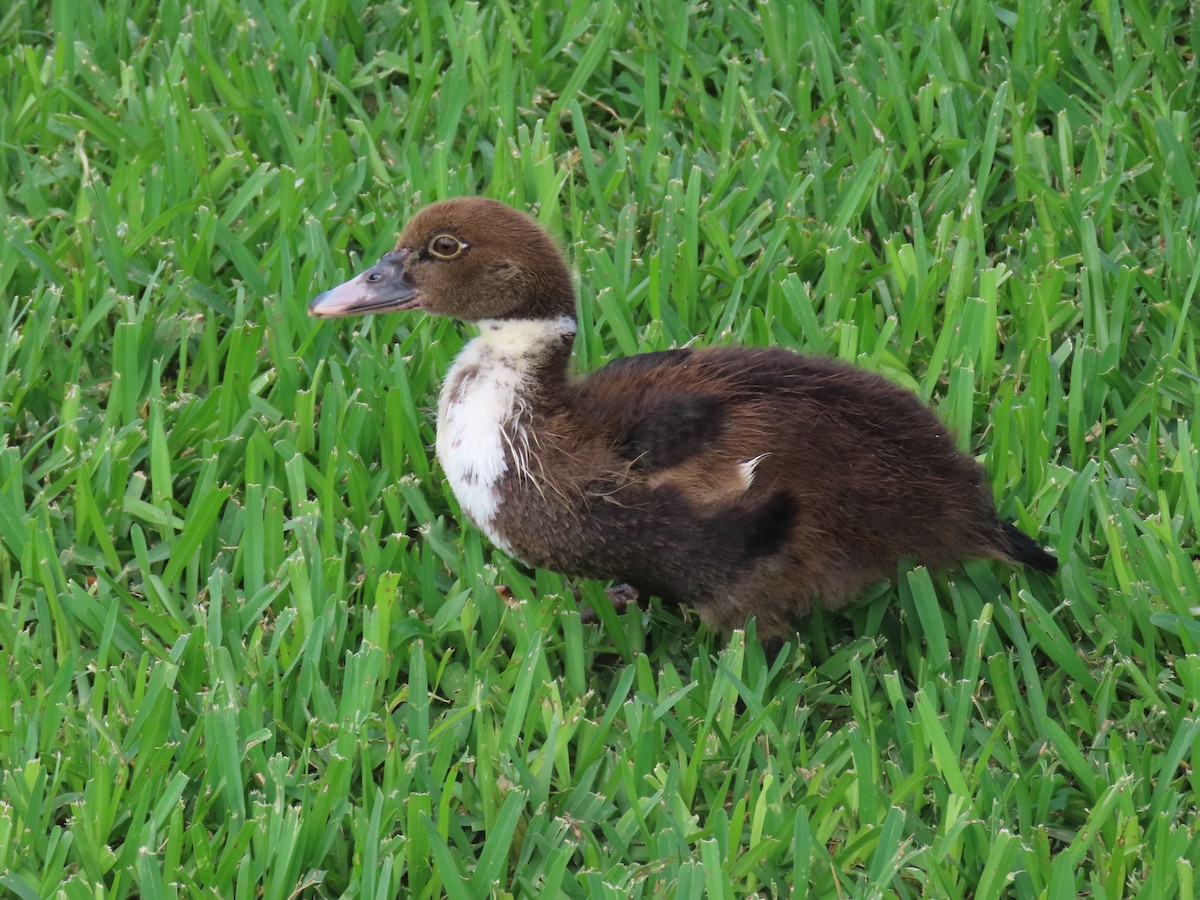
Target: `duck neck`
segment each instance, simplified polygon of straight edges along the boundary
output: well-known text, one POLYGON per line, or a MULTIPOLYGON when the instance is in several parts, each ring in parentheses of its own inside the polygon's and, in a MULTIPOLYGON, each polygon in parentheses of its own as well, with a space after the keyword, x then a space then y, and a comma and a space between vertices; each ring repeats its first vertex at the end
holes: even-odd
POLYGON ((551 319, 492 319, 478 321, 479 335, 466 346, 455 363, 454 369, 462 371, 461 362, 470 367, 493 368, 510 372, 516 392, 530 399, 552 395, 566 380, 567 368, 578 323, 573 315, 565 315, 551 319))
POLYGON ((555 319, 479 321, 480 335, 462 349, 446 377, 438 407, 437 452, 449 482, 464 511, 500 547, 508 549, 502 533, 494 525, 505 479, 532 479, 536 467, 531 457, 538 442, 532 419, 557 403, 567 382, 567 366, 577 325, 573 315, 555 319))

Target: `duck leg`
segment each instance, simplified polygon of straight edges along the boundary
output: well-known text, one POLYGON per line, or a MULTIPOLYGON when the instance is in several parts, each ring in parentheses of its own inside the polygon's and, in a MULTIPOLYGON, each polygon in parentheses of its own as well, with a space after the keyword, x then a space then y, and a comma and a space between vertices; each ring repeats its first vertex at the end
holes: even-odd
MULTIPOLYGON (((640 606, 643 596, 636 588, 628 584, 622 584, 607 588, 605 592, 608 596, 617 614, 623 614, 630 605, 640 606)), ((600 620, 591 605, 584 605, 580 611, 582 621, 586 624, 598 624, 600 620)), ((573 587, 573 593, 578 604, 582 599, 581 588, 573 587)))
MULTIPOLYGON (((604 589, 617 614, 623 614, 630 605, 640 606, 644 595, 631 585, 627 584, 622 584, 604 589)), ((506 605, 515 607, 519 602, 511 589, 505 585, 498 585, 496 589, 497 594, 506 605)), ((585 624, 599 624, 600 620, 593 608, 589 605, 583 604, 580 609, 581 619, 585 624)), ((571 589, 577 604, 582 603, 582 593, 580 587, 576 586, 571 589)))

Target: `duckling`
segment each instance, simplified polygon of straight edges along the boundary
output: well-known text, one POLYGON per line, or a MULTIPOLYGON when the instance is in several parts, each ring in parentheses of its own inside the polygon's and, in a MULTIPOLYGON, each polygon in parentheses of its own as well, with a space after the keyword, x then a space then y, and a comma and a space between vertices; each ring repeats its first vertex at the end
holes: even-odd
POLYGON ((879 376, 835 360, 781 350, 722 347, 665 350, 619 359, 581 379, 568 373, 577 324, 575 291, 563 256, 549 235, 527 215, 490 199, 462 198, 432 204, 412 217, 393 250, 367 271, 313 299, 308 314, 321 319, 411 309, 467 321, 480 330, 455 358, 440 392, 436 453, 463 512, 499 549, 525 563, 573 576, 629 582, 640 592, 693 606, 708 625, 728 632, 755 615, 760 638, 786 638, 816 603, 833 610, 851 601, 871 582, 892 577, 901 559, 940 569, 970 558, 991 558, 1052 573, 1058 563, 1026 534, 998 519, 984 469, 956 447, 952 433, 916 397, 879 376))

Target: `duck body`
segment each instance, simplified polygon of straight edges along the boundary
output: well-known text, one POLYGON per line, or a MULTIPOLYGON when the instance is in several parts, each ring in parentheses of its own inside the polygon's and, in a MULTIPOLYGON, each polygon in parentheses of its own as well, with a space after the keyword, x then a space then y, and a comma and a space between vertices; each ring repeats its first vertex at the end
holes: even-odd
POLYGON ((709 625, 728 631, 755 615, 761 637, 784 637, 816 602, 833 609, 855 598, 872 581, 893 576, 902 558, 938 568, 976 557, 1023 563, 1050 572, 1057 564, 1032 539, 997 518, 983 467, 956 448, 952 434, 912 394, 871 373, 831 360, 778 349, 720 348, 667 350, 620 359, 581 379, 570 377, 570 355, 576 328, 573 291, 561 255, 543 231, 523 215, 494 201, 467 199, 436 204, 417 214, 389 260, 315 300, 309 312, 323 317, 394 308, 423 308, 474 320, 481 332, 458 354, 443 384, 438 409, 437 454, 462 511, 502 550, 528 564, 576 576, 627 581, 643 592, 694 606, 709 625))

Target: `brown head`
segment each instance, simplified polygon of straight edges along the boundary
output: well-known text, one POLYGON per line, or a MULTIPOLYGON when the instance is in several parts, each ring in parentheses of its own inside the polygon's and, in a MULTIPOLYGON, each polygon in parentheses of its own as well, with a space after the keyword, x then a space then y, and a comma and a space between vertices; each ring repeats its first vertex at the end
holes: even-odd
POLYGON ((326 318, 411 309, 472 321, 487 319, 547 319, 575 315, 575 297, 563 255, 545 231, 532 218, 499 202, 482 198, 461 198, 436 203, 423 209, 407 224, 394 251, 384 255, 375 266, 315 298, 309 306, 310 316, 326 318))

